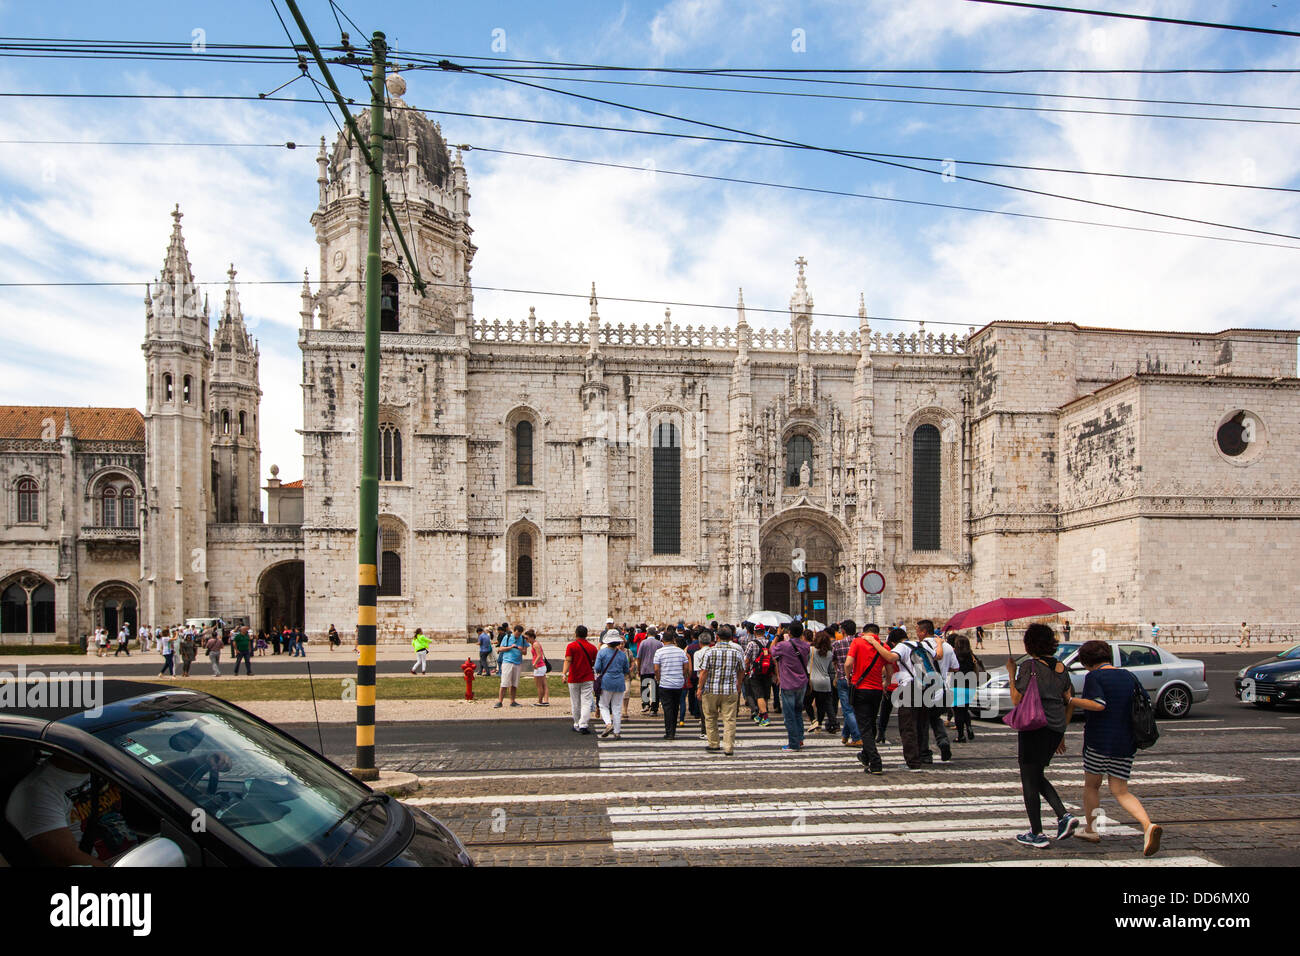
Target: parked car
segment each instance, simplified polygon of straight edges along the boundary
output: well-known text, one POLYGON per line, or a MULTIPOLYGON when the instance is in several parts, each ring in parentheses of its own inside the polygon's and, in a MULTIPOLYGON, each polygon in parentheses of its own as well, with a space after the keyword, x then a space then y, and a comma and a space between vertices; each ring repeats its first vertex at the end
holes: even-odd
POLYGON ((1238 673, 1234 682, 1235 695, 1238 699, 1262 708, 1269 708, 1281 703, 1300 703, 1300 643, 1274 656, 1242 668, 1238 673))
POLYGON ((16 786, 46 759, 86 768, 90 779, 74 797, 74 813, 81 797, 89 809, 92 793, 113 792, 114 836, 126 835, 125 845, 135 844, 112 861, 115 866, 281 865, 286 866, 408 866, 473 865, 461 841, 431 815, 369 788, 334 763, 252 714, 210 694, 130 681, 86 682, 69 706, 6 706, 0 709, 0 809, 0 854, 11 866, 32 865, 40 862, 9 821, 16 808, 8 806, 16 786))
MULTIPOLYGON (((1209 687, 1205 678, 1205 665, 1201 661, 1180 658, 1156 644, 1131 641, 1111 641, 1112 663, 1133 673, 1147 690, 1160 716, 1177 719, 1187 716, 1194 704, 1203 702, 1209 698, 1209 687)), ((1006 667, 990 669, 988 678, 975 692, 974 699, 978 714, 991 717, 1010 711, 1011 704, 1006 667)), ((1056 657, 1066 665, 1076 695, 1081 692, 1087 672, 1077 661, 1077 653, 1083 642, 1063 642, 1058 646, 1056 657)), ((1016 663, 1026 658, 1021 654, 1016 663)))

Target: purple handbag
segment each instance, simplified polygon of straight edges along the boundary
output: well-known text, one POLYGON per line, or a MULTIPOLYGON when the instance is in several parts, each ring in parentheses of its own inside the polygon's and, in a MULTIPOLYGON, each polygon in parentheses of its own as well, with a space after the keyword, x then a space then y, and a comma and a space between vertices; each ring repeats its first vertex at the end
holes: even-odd
POLYGON ((1018 731, 1025 732, 1037 730, 1046 726, 1047 722, 1040 695, 1034 659, 1030 657, 1032 679, 1018 704, 1007 714, 1003 717, 1003 722, 1018 731))

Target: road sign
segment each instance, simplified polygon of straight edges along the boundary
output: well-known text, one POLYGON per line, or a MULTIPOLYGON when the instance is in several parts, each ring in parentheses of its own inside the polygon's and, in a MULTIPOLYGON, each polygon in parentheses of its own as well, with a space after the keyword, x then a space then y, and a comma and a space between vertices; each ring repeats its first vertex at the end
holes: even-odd
POLYGON ((813 600, 813 610, 825 610, 825 600, 813 600))
POLYGON ((867 594, 865 602, 866 606, 882 606, 882 597, 878 594, 867 594))
POLYGON ((860 588, 869 596, 881 594, 885 589, 886 584, 884 576, 879 571, 873 570, 867 570, 862 576, 860 580, 860 588))

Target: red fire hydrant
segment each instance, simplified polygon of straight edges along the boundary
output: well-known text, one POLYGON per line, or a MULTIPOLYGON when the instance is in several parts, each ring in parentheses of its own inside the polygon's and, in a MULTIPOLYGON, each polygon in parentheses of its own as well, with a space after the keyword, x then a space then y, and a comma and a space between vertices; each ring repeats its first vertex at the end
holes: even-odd
POLYGON ((466 683, 465 694, 465 701, 474 701, 473 686, 476 664, 469 658, 460 666, 466 683))

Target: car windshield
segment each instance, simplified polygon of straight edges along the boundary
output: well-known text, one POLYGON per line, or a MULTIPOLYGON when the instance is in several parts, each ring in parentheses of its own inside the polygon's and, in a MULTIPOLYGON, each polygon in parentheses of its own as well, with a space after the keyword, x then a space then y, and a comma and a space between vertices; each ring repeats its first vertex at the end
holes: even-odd
POLYGON ((1300 659, 1300 643, 1279 654, 1278 656, 1284 659, 1295 660, 1300 659))
POLYGON ((362 802, 371 794, 366 788, 285 736, 216 699, 165 694, 152 696, 131 705, 132 717, 93 732, 96 736, 181 792, 189 800, 277 865, 300 866, 342 863, 370 848, 383 835, 388 815, 382 799, 362 802))
MULTIPOLYGON (((1058 660, 1063 661, 1070 656, 1081 646, 1081 642, 1069 642, 1059 644, 1053 656, 1058 660)), ((1030 655, 1026 654, 1021 654, 1016 660, 1017 666, 1028 659, 1030 655)))

